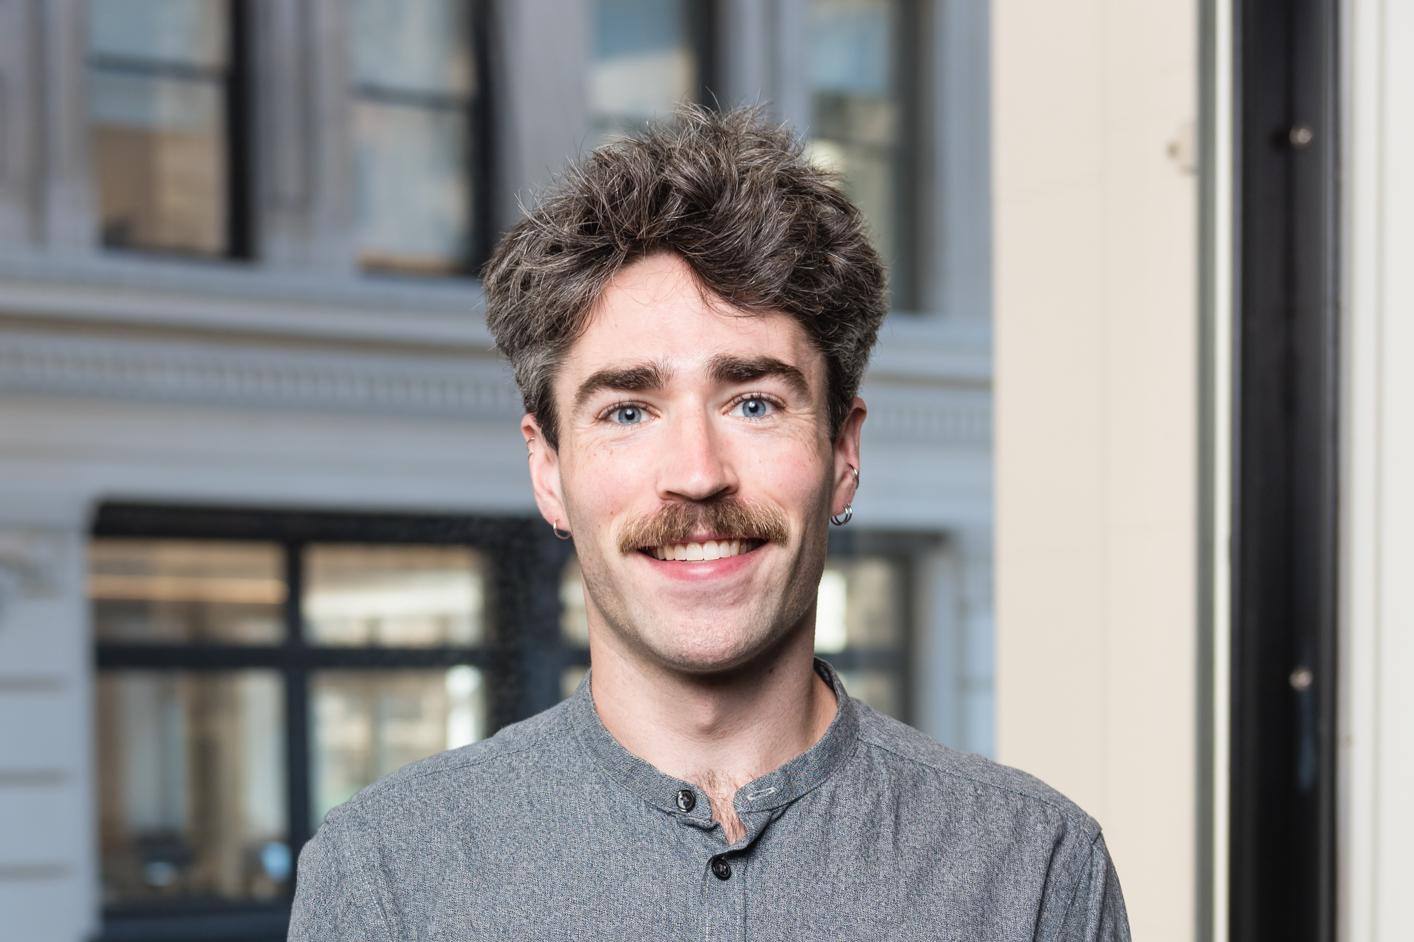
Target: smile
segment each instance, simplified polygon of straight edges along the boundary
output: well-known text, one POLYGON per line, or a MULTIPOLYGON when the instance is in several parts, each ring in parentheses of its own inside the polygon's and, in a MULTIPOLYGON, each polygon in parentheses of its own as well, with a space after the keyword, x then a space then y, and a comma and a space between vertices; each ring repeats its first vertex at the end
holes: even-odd
POLYGON ((641 551, 661 561, 709 561, 738 556, 751 551, 762 545, 762 541, 747 539, 727 539, 698 542, 677 543, 645 548, 641 551))

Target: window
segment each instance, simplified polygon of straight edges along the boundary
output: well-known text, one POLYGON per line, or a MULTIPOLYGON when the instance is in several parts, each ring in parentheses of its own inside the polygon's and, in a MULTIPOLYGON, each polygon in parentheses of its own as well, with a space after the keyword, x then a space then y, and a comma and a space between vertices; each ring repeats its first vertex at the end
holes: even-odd
POLYGON ((539 637, 553 633, 557 613, 536 601, 554 592, 536 560, 553 538, 529 521, 243 513, 111 505, 102 508, 89 554, 89 591, 97 647, 96 737, 103 902, 109 922, 135 928, 183 920, 194 937, 212 927, 203 921, 240 914, 260 932, 277 934, 287 918, 298 851, 330 809, 379 777, 417 759, 483 738, 505 723, 537 712, 558 699, 553 685, 537 688, 529 662, 540 657, 539 637))
POLYGON ((594 0, 588 95, 592 146, 620 133, 636 131, 649 119, 670 114, 678 103, 697 101, 705 84, 710 5, 682 0, 594 0))
POLYGON ((226 0, 131 0, 121 3, 93 3, 89 5, 88 68, 92 163, 102 245, 109 247, 206 256, 229 256, 242 254, 240 174, 233 170, 238 163, 240 86, 235 75, 241 31, 235 6, 226 0))
POLYGON ((486 250, 487 219, 484 183, 486 138, 482 131, 484 90, 476 44, 480 4, 453 0, 358 0, 352 6, 356 212, 359 260, 366 270, 415 274, 447 275, 470 272, 486 250))
POLYGON ((889 266, 893 306, 906 307, 912 303, 914 272, 910 253, 908 197, 901 184, 915 178, 907 165, 913 121, 907 95, 913 84, 909 37, 918 33, 909 16, 914 6, 902 0, 811 0, 808 22, 810 117, 808 152, 817 163, 842 174, 845 188, 870 222, 874 241, 889 266))

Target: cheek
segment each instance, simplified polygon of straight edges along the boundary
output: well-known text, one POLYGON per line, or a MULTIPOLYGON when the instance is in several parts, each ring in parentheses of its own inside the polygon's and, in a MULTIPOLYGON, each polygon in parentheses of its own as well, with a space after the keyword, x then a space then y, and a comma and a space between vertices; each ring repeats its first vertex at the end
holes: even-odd
POLYGON ((753 466, 753 479, 778 502, 789 508, 813 509, 829 502, 832 464, 821 459, 795 450, 784 454, 759 454, 753 466))
POLYGON ((609 448, 586 449, 574 463, 565 467, 563 473, 565 493, 578 526, 599 530, 611 527, 615 519, 631 508, 634 495, 642 493, 642 483, 635 474, 635 462, 617 459, 609 448))
POLYGON ((778 465, 756 479, 758 488, 744 488, 745 495, 751 495, 753 491, 797 518, 807 526, 831 503, 830 480, 823 476, 818 464, 800 463, 785 465, 778 465))

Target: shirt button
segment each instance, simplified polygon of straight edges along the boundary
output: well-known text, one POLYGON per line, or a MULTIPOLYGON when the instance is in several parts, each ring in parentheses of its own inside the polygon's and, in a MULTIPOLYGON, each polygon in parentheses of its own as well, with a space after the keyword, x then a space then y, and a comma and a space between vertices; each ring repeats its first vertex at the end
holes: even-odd
POLYGON ((714 856, 710 862, 710 866, 713 873, 718 879, 723 881, 727 880, 731 877, 732 871, 729 863, 721 856, 714 856))
POLYGON ((676 797, 676 803, 678 808, 684 813, 691 812, 695 806, 696 800, 694 792, 688 789, 682 789, 677 792, 676 797))

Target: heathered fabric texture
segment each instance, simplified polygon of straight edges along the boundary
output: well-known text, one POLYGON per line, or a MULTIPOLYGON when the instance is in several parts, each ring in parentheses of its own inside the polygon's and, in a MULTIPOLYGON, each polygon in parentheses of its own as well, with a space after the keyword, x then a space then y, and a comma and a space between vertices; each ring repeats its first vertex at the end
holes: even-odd
POLYGON ((331 814, 300 856, 291 940, 597 940, 770 940, 1128 940, 1129 932, 1119 884, 1096 822, 1059 794, 1028 775, 946 747, 848 697, 833 669, 816 662, 841 704, 825 735, 808 752, 738 790, 734 804, 748 834, 728 848, 701 789, 660 772, 621 747, 598 719, 587 679, 570 699, 483 742, 417 762, 369 787, 331 814), (713 859, 721 854, 731 868, 726 880, 714 875, 713 859))

